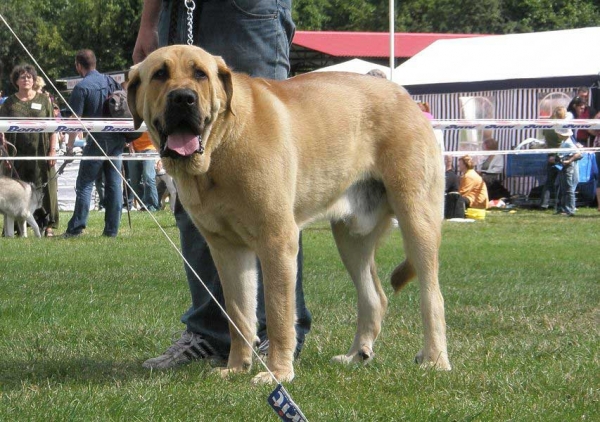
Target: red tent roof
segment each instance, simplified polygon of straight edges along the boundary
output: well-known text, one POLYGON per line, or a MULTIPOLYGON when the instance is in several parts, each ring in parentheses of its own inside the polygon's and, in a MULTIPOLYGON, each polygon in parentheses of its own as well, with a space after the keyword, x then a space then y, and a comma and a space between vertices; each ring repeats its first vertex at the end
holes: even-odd
MULTIPOLYGON (((343 32, 321 31, 297 31, 293 39, 294 45, 321 52, 335 57, 389 57, 389 33, 383 32, 343 32)), ((484 36, 480 34, 446 34, 424 33, 395 33, 395 58, 410 58, 437 40, 445 39, 475 37, 484 36)))

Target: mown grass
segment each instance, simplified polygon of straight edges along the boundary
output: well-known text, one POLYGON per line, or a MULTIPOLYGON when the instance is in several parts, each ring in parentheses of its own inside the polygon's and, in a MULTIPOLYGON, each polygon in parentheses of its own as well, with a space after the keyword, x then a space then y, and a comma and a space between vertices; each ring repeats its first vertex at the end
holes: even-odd
MULTIPOLYGON (((580 209, 576 218, 566 218, 539 211, 491 212, 485 221, 467 224, 445 222, 440 277, 446 305, 449 351, 454 370, 448 373, 421 369, 412 362, 423 341, 417 282, 411 284, 398 295, 392 295, 388 280, 392 269, 404 256, 399 233, 394 231, 378 252, 379 272, 390 298, 389 312, 376 347, 377 355, 371 365, 342 367, 328 361, 349 347, 355 327, 355 291, 339 260, 330 232, 323 223, 304 230, 306 297, 315 322, 300 360, 296 362, 296 379, 286 387, 310 421, 563 421, 600 420, 599 328, 600 214, 593 209, 580 209)), ((0 420, 95 421, 270 421, 279 420, 265 402, 272 387, 250 385, 251 375, 239 375, 224 381, 214 374, 207 363, 199 363, 163 372, 151 372, 141 368, 142 361, 163 351, 183 327, 178 318, 190 303, 181 261, 146 214, 134 212, 130 231, 125 216, 118 239, 100 238, 103 214, 92 213, 88 234, 78 239, 0 239, 0 420)), ((171 213, 165 211, 155 214, 169 235, 179 243, 171 213)), ((63 225, 70 215, 63 214, 63 225)))

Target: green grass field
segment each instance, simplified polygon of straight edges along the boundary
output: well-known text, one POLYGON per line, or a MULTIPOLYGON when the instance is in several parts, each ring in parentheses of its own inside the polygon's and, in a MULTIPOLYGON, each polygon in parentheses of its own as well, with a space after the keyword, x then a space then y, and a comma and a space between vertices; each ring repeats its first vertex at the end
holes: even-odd
MULTIPOLYGON (((322 223, 304 230, 306 300, 313 315, 313 327, 302 355, 296 363, 296 380, 285 386, 310 421, 600 421, 600 292, 600 214, 594 209, 581 209, 573 219, 538 211, 490 212, 485 222, 444 224, 440 279, 445 300, 451 373, 420 369, 412 360, 423 343, 417 282, 393 296, 388 275, 404 256, 399 233, 395 230, 378 252, 379 273, 391 302, 376 349, 376 358, 369 366, 340 366, 329 363, 330 357, 347 351, 355 329, 355 291, 338 257, 331 234, 322 223)), ((272 386, 251 386, 251 373, 221 380, 204 361, 164 372, 151 372, 140 367, 143 360, 161 353, 184 328, 178 319, 190 302, 181 260, 146 213, 132 213, 133 231, 128 228, 126 215, 118 239, 100 238, 103 214, 92 212, 87 235, 74 239, 0 239, 0 421, 278 421, 266 401, 272 386)), ((164 211, 154 214, 177 244, 178 237, 172 214, 164 211)), ((70 213, 61 214, 63 228, 70 213)))

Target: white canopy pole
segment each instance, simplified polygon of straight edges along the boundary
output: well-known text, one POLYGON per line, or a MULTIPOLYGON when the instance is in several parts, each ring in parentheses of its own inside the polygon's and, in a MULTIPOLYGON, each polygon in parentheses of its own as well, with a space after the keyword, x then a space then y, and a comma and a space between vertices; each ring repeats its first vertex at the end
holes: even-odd
POLYGON ((394 16, 395 18, 394 0, 389 0, 389 15, 390 37, 390 80, 393 81, 394 70, 395 66, 395 38, 394 33, 395 21, 394 16))

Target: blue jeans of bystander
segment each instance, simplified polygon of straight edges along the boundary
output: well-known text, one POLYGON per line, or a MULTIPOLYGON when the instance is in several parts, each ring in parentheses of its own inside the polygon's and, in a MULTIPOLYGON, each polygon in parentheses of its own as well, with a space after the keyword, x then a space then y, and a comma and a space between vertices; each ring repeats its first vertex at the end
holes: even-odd
MULTIPOLYGON (((104 172, 105 182, 104 204, 105 210, 105 223, 103 235, 111 237, 117 236, 120 224, 122 203, 122 181, 120 173, 122 162, 121 158, 109 161, 91 160, 82 160, 80 165, 76 183, 76 200, 73 215, 68 223, 67 233, 73 235, 80 234, 87 224, 91 200, 91 195, 94 183, 100 172, 104 172), (112 166, 111 161, 117 169, 112 166)), ((113 157, 121 157, 125 141, 122 136, 111 135, 106 138, 96 137, 97 142, 107 155, 113 157)), ((83 156, 103 156, 102 152, 93 140, 88 140, 83 151, 83 156)))
MULTIPOLYGON (((140 161, 132 160, 127 162, 129 175, 131 181, 131 185, 135 192, 141 200, 146 208, 151 211, 155 211, 160 208, 156 184, 156 178, 155 161, 152 159, 140 161)), ((155 153, 155 150, 146 150, 136 153, 140 154, 155 153)))
POLYGON ((563 167, 558 176, 559 182, 559 200, 557 208, 557 212, 564 213, 568 215, 572 215, 575 213, 576 203, 575 192, 578 181, 577 163, 574 163, 563 167))
MULTIPOLYGON (((194 19, 199 20, 199 31, 194 34, 194 42, 212 54, 221 56, 233 70, 246 73, 252 76, 279 79, 287 78, 289 71, 289 49, 295 28, 291 16, 291 0, 263 0, 259 1, 241 0, 202 1, 199 6, 200 12, 194 19)), ((191 271, 186 266, 186 272, 193 304, 181 318, 188 330, 203 335, 215 349, 224 356, 228 355, 230 342, 227 322, 221 312, 191 271)), ((180 234, 182 253, 220 303, 224 303, 220 281, 207 244, 179 203, 175 206, 175 215, 180 234)), ((186 8, 176 5, 183 2, 163 2, 159 35, 159 44, 183 44, 187 41, 186 8), (172 7, 178 7, 178 27, 174 30, 169 29, 172 7)), ((306 335, 310 329, 312 318, 305 304, 302 282, 302 245, 300 237, 296 291, 297 320, 296 329, 298 345, 297 350, 302 347, 306 335)), ((266 339, 264 300, 259 296, 258 311, 258 334, 262 342, 266 339)), ((259 279, 259 294, 262 295, 262 284, 259 279)))

